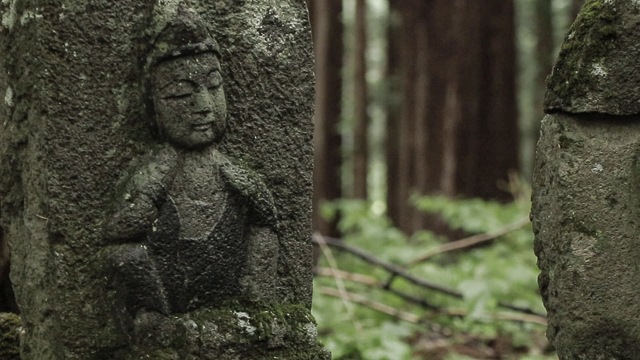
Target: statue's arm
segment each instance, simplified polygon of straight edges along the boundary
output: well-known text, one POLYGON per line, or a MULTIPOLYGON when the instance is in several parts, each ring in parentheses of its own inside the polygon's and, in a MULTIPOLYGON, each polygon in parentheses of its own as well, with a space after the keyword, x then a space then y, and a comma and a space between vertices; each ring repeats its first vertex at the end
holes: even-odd
POLYGON ((248 170, 232 164, 227 163, 222 166, 222 173, 226 180, 234 190, 238 192, 242 198, 246 201, 249 208, 257 225, 275 228, 277 221, 277 213, 274 200, 272 195, 265 184, 258 175, 248 170))
POLYGON ((277 301, 277 283, 278 261, 280 249, 275 202, 271 193, 258 174, 246 169, 227 162, 222 165, 222 173, 226 182, 242 199, 249 211, 249 221, 246 233, 248 246, 247 253, 247 266, 245 275, 241 281, 246 295, 252 301, 262 304, 266 304, 277 301))
POLYGON ((140 241, 150 229, 153 222, 158 216, 158 210, 166 196, 166 189, 167 177, 171 169, 171 161, 167 160, 166 154, 159 153, 152 157, 144 159, 143 165, 135 168, 123 181, 124 186, 117 190, 111 210, 104 223, 103 230, 104 237, 107 241, 116 242, 123 242, 140 241))
POLYGON ((118 199, 113 211, 107 219, 104 226, 104 235, 107 240, 114 241, 124 241, 137 239, 141 239, 150 227, 152 222, 157 216, 157 208, 152 197, 144 193, 139 193, 135 195, 126 192, 118 199))

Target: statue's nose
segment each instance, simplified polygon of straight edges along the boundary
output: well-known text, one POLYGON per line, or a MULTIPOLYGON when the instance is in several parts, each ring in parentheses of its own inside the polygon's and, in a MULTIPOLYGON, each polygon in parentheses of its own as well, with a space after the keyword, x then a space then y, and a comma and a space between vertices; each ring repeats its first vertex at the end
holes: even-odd
POLYGON ((200 113, 204 113, 213 111, 214 107, 214 100, 212 94, 204 87, 200 87, 193 95, 194 97, 193 102, 194 112, 200 113))

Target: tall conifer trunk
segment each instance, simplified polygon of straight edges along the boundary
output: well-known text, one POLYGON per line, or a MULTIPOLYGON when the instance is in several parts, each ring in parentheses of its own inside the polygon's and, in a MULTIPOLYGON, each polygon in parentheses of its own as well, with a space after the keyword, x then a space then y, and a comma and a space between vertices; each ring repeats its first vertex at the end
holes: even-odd
POLYGON ((368 187, 367 183, 368 169, 368 118, 367 109, 368 105, 367 92, 367 82, 366 78, 367 66, 366 52, 367 46, 366 15, 366 0, 356 0, 355 5, 355 19, 354 64, 354 133, 353 174, 353 194, 354 198, 363 199, 367 199, 368 187))
POLYGON ((499 183, 506 183, 510 171, 518 169, 518 141, 519 135, 515 94, 515 76, 514 11, 512 1, 492 0, 481 2, 466 0, 461 1, 436 0, 432 1, 409 1, 391 7, 400 14, 400 31, 391 31, 390 49, 396 49, 398 58, 391 56, 390 64, 398 65, 401 82, 401 104, 398 108, 399 116, 388 124, 389 128, 397 126, 398 130, 389 131, 389 136, 397 136, 397 140, 388 139, 390 216, 400 228, 409 233, 422 228, 439 228, 437 218, 424 216, 416 211, 407 200, 413 194, 477 197, 488 199, 508 200, 511 195, 499 188, 499 183), (397 159, 397 168, 391 161, 397 159))
POLYGON ((343 46, 342 0, 308 0, 313 31, 315 55, 316 95, 315 94, 314 168, 313 221, 314 231, 330 236, 338 236, 336 225, 337 220, 327 221, 321 215, 321 207, 324 202, 337 199, 342 196, 341 177, 340 169, 342 161, 341 146, 341 136, 338 129, 341 113, 343 46))

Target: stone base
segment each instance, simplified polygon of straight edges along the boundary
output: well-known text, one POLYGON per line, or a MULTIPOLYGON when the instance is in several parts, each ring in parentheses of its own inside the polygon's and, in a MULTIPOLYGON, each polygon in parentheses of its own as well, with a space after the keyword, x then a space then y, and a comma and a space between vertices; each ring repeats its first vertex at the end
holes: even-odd
POLYGON ((146 359, 163 360, 182 360, 199 359, 222 360, 272 360, 276 359, 289 360, 330 360, 331 356, 318 342, 315 322, 309 311, 301 306, 288 305, 266 309, 225 309, 203 310, 187 314, 167 316, 155 313, 142 313, 137 316, 134 327, 133 346, 121 354, 120 358, 130 360, 146 359))

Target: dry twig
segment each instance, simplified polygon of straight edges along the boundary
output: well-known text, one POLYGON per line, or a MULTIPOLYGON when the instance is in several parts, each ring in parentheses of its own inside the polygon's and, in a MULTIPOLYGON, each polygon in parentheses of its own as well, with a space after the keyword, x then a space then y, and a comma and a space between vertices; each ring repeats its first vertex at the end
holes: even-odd
POLYGON ((385 304, 373 301, 363 296, 349 293, 343 293, 335 289, 327 287, 323 287, 319 289, 322 294, 339 298, 346 296, 348 301, 356 303, 377 311, 408 322, 414 323, 418 323, 420 319, 417 315, 407 312, 399 310, 385 304))
POLYGON ((349 299, 346 289, 342 280, 337 274, 339 270, 335 258, 334 259, 331 249, 327 245, 324 239, 316 234, 314 234, 314 240, 319 246, 324 256, 326 257, 330 267, 330 270, 335 281, 337 289, 341 293, 340 297, 343 301, 344 305, 351 320, 357 332, 360 332, 362 329, 360 322, 355 318, 352 305, 349 299))
POLYGON ((413 260, 409 263, 408 267, 412 267, 429 259, 436 255, 452 251, 466 248, 485 242, 490 241, 526 226, 530 221, 528 217, 523 217, 523 218, 500 229, 490 232, 476 235, 443 244, 437 248, 429 251, 413 260))
POLYGON ((316 275, 333 277, 338 276, 343 279, 386 291, 410 303, 420 306, 425 309, 438 311, 441 308, 432 304, 420 297, 408 294, 392 288, 381 282, 377 279, 366 275, 348 272, 340 270, 336 271, 332 271, 332 269, 324 268, 320 267, 315 270, 316 275))

